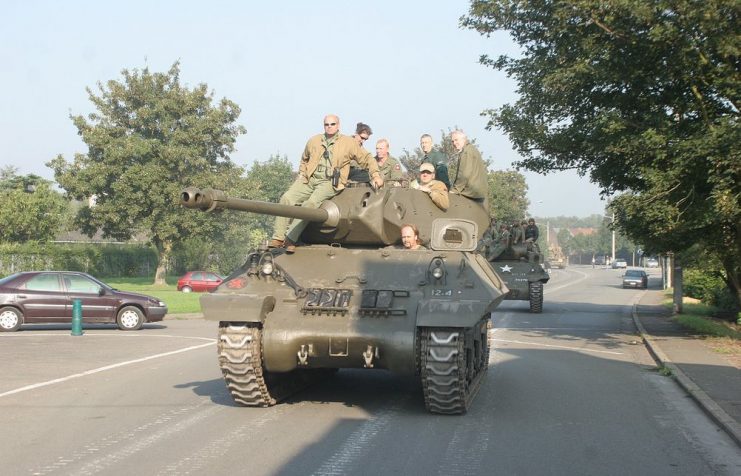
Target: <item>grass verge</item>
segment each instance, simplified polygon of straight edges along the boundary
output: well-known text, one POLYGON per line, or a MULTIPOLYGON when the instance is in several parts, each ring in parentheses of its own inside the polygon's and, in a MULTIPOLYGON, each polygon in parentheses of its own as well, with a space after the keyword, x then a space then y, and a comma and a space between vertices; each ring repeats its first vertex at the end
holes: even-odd
MULTIPOLYGON (((741 325, 713 317, 715 311, 713 307, 686 298, 683 302, 683 313, 673 317, 681 325, 702 337, 706 344, 714 351, 725 356, 737 367, 741 368, 741 325)), ((671 298, 664 301, 664 305, 671 309, 673 304, 671 298)))
POLYGON ((130 291, 150 295, 156 297, 166 303, 168 307, 168 314, 200 313, 201 311, 199 300, 202 293, 184 293, 176 291, 176 286, 178 277, 168 276, 166 279, 167 285, 156 285, 152 284, 153 278, 113 278, 103 279, 104 282, 117 289, 124 291, 130 291))

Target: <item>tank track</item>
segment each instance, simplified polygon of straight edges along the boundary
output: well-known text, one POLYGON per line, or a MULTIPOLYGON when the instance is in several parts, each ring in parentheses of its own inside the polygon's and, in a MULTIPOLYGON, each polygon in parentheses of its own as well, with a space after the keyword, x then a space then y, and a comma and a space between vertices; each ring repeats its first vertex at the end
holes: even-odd
POLYGON ((272 406, 289 396, 334 372, 334 369, 305 369, 284 373, 270 373, 263 368, 261 348, 262 342, 262 331, 258 323, 237 323, 221 322, 219 329, 219 339, 217 348, 219 364, 229 391, 235 403, 243 406, 264 407, 272 406))
POLYGON ((474 328, 421 328, 419 337, 420 347, 420 370, 426 409, 432 413, 451 414, 461 414, 466 412, 479 389, 488 367, 490 343, 488 332, 491 326, 489 317, 482 319, 474 328))
POLYGON ((533 282, 529 284, 529 295, 530 313, 542 313, 543 307, 543 282, 533 282))

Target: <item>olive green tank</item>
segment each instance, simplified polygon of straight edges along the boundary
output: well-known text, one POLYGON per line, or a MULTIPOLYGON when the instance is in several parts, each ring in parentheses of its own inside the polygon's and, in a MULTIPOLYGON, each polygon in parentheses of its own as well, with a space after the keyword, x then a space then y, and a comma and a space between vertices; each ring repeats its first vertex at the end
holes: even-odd
POLYGON ((490 228, 485 231, 479 245, 479 250, 490 262, 509 290, 503 299, 529 301, 529 308, 531 313, 541 313, 543 309, 543 286, 549 281, 550 276, 543 266, 543 257, 536 244, 527 242, 514 244, 508 233, 500 234, 490 228))
POLYGON ((187 189, 182 192, 182 205, 206 211, 222 208, 309 220, 295 253, 289 254, 283 249, 259 249, 250 253, 244 265, 229 275, 215 291, 200 298, 205 319, 219 322, 218 360, 229 390, 236 403, 247 406, 270 406, 312 382, 340 368, 386 369, 395 373, 421 379, 426 408, 433 413, 465 413, 472 401, 488 368, 490 314, 509 290, 484 257, 476 251, 480 233, 489 223, 488 213, 481 205, 451 193, 448 211, 439 210, 423 191, 400 187, 373 189, 361 186, 346 189, 317 209, 230 198, 223 191, 187 189), (401 227, 408 222, 417 226, 426 249, 412 251, 398 247, 401 227))

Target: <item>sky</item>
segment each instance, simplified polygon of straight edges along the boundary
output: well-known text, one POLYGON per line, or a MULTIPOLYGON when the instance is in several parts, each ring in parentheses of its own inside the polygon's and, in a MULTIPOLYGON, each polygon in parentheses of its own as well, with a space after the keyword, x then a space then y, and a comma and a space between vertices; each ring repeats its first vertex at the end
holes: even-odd
MULTIPOLYGON (((76 153, 87 152, 69 116, 94 112, 86 87, 96 92, 98 83, 122 79, 121 71, 149 68, 150 72, 165 72, 179 60, 181 83, 191 87, 205 83, 216 101, 225 97, 237 103, 243 111, 238 121, 248 132, 239 138, 231 160, 245 167, 274 155, 285 155, 296 167, 307 138, 321 132, 325 114, 339 115, 342 133, 351 134, 359 120, 372 126, 371 151, 379 138, 388 138, 392 156, 417 147, 421 133, 430 133, 438 143, 443 132, 458 127, 475 140, 484 158, 491 160, 493 170, 511 170, 518 157, 506 136, 498 130, 487 131, 482 111, 516 101, 516 82, 478 62, 480 55, 518 54, 518 48, 503 31, 488 38, 458 26, 459 18, 468 12, 467 0, 427 1, 248 1, 134 0, 111 2, 72 0, 64 1, 0 0, 3 16, 0 31, 0 166, 13 165, 23 175, 32 173, 53 180, 53 172, 44 164, 61 153, 70 162, 76 153)), ((545 176, 523 171, 529 187, 529 214, 542 217, 602 215, 606 203, 600 199, 598 188, 573 172, 559 172, 545 176)))

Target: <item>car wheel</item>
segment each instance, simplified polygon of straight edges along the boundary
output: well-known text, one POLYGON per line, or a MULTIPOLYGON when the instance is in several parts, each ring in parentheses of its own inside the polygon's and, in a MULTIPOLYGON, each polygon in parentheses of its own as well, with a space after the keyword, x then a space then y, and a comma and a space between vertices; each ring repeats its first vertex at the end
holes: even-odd
POLYGON ((139 330, 142 326, 144 322, 144 316, 141 310, 134 306, 125 306, 118 312, 117 319, 117 324, 120 330, 139 330))
POLYGON ((0 331, 5 332, 13 332, 18 330, 21 326, 23 322, 23 315, 21 311, 15 308, 10 307, 0 308, 0 331))
POLYGON ((192 292, 192 288, 189 286, 183 286, 181 290, 184 293, 188 293, 192 292))

